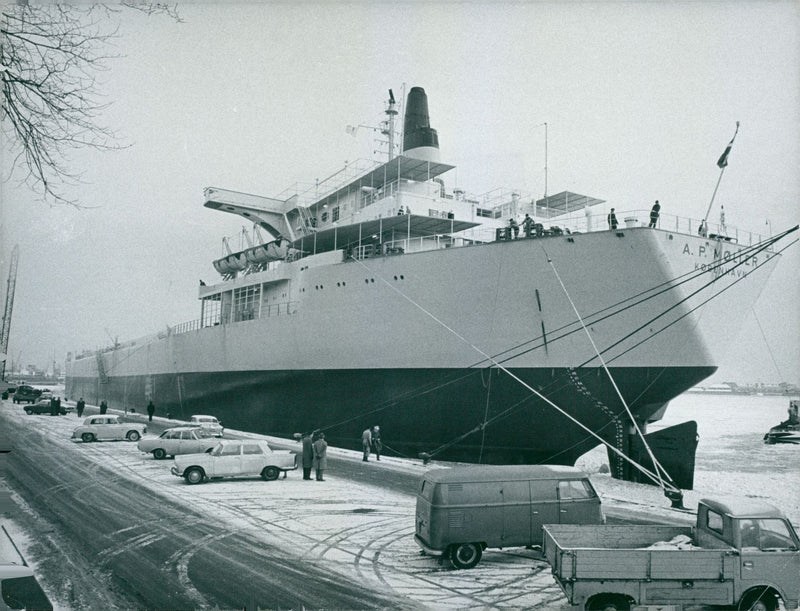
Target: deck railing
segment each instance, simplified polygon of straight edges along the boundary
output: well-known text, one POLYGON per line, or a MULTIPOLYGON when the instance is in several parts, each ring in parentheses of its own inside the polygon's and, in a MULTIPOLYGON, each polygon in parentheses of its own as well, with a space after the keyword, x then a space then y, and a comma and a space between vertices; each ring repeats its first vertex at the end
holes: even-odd
POLYGON ((298 311, 299 302, 295 301, 291 301, 273 304, 263 305, 260 310, 254 308, 246 311, 242 310, 231 315, 217 315, 203 319, 196 319, 171 326, 169 329, 170 334, 180 334, 201 329, 201 328, 241 322, 262 318, 291 315, 298 311))

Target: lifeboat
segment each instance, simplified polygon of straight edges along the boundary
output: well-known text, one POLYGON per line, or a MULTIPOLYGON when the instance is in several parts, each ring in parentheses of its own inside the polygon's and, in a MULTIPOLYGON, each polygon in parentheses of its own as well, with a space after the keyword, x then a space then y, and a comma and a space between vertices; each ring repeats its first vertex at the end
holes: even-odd
POLYGON ((251 265, 257 265, 279 260, 285 259, 289 249, 288 250, 289 241, 279 237, 277 240, 252 247, 238 253, 235 253, 214 261, 213 264, 216 271, 222 275, 230 274, 242 271, 251 265))

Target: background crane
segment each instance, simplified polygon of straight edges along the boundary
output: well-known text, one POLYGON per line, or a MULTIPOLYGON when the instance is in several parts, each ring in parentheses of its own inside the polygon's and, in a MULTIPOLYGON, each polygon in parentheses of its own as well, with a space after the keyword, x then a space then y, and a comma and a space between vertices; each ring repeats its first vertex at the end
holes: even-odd
POLYGON ((17 269, 19 254, 19 246, 15 245, 12 251, 10 263, 4 312, 2 322, 2 329, 0 332, 0 357, 2 360, 0 363, 0 381, 5 381, 5 370, 13 306, 17 269))

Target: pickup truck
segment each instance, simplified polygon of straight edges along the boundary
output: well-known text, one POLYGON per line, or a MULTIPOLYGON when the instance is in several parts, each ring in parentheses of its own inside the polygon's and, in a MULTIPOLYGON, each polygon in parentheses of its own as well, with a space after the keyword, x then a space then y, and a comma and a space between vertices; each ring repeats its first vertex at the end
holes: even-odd
POLYGON ((636 606, 671 606, 675 609, 697 605, 732 605, 741 610, 776 611, 779 597, 787 609, 797 609, 800 598, 800 541, 789 520, 774 506, 749 499, 727 497, 699 501, 696 526, 628 525, 545 525, 543 551, 557 582, 573 606, 588 610, 621 611, 636 606))

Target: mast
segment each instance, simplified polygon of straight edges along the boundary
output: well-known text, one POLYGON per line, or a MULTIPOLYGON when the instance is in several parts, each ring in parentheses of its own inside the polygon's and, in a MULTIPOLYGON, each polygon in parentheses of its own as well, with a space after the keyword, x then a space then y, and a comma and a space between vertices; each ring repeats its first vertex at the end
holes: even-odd
POLYGON ((2 329, 0 332, 0 355, 2 355, 2 360, 0 363, 0 381, 5 380, 6 357, 10 332, 11 318, 12 313, 18 262, 19 252, 19 246, 15 245, 12 251, 10 263, 4 312, 2 322, 2 329))
POLYGON ((381 133, 388 138, 388 160, 391 161, 395 156, 395 120, 398 113, 396 101, 394 97, 392 89, 389 89, 389 98, 385 112, 387 118, 381 122, 381 133))

